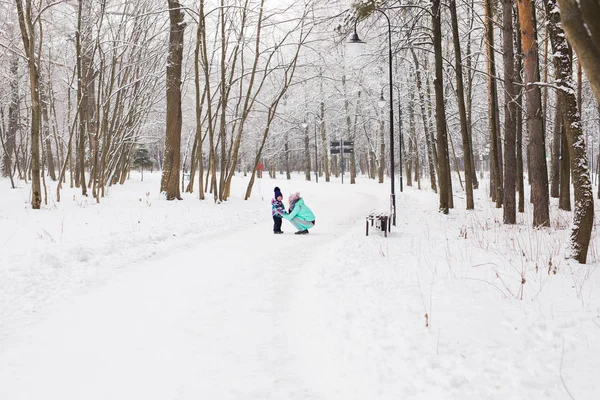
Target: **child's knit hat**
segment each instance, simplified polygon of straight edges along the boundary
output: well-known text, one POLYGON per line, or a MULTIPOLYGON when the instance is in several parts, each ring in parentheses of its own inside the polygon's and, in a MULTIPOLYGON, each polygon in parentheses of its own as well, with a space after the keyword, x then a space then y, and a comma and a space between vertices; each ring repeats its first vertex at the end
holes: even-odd
POLYGON ((274 190, 274 198, 276 199, 280 196, 282 196, 283 198, 281 191, 279 187, 275 187, 274 190))

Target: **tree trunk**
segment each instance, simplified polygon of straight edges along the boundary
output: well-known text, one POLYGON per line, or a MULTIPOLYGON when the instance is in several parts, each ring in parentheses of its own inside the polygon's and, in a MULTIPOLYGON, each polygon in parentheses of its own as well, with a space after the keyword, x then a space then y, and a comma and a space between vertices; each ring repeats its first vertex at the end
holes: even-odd
POLYGON ((291 179, 290 158, 289 141, 289 140, 288 136, 286 133, 284 149, 285 151, 285 161, 286 175, 286 179, 289 180, 291 179))
POLYGON ((524 203, 525 199, 524 184, 523 157, 523 148, 522 144, 523 132, 523 118, 522 95, 523 91, 521 89, 522 85, 521 76, 522 72, 521 49, 521 40, 520 27, 517 9, 515 7, 515 16, 514 20, 515 30, 515 55, 515 86, 519 89, 516 100, 516 184, 516 188, 519 194, 518 205, 518 211, 522 213, 524 212, 524 203))
POLYGON ((44 155, 49 175, 53 181, 57 181, 53 154, 52 151, 50 129, 50 121, 48 107, 49 109, 49 99, 47 95, 45 95, 46 91, 45 90, 40 94, 41 102, 42 113, 43 123, 43 130, 45 149, 45 153, 44 155))
MULTIPOLYGON (((0 145, 5 155, 8 154, 8 157, 4 158, 4 162, 5 160, 7 164, 2 166, 8 171, 8 176, 11 182, 11 189, 16 187, 14 182, 13 175, 12 165, 10 153, 7 152, 6 140, 5 142, 4 137, 6 134, 4 124, 0 123, 0 145)), ((4 121, 4 112, 2 107, 0 107, 0 122, 4 121)))
MULTIPOLYGON (((414 111, 414 93, 412 90, 410 93, 409 110, 409 114, 410 136, 409 142, 413 150, 409 150, 409 159, 414 159, 414 178, 417 182, 418 187, 419 191, 421 189, 420 174, 420 166, 419 149, 416 130, 414 111)), ((408 183, 408 177, 409 171, 407 171, 407 185, 408 183)), ((410 162, 408 165, 410 166, 410 162)))
POLYGON ((524 71, 527 101, 527 122, 530 139, 529 149, 531 162, 529 168, 532 187, 532 197, 534 209, 533 216, 533 227, 550 227, 549 212, 549 200, 547 168, 545 154, 545 143, 541 112, 541 94, 540 87, 532 84, 540 80, 538 57, 535 29, 535 11, 531 0, 517 0, 521 32, 524 60, 524 71))
POLYGON ((305 180, 307 181, 311 181, 311 159, 310 155, 309 136, 309 130, 308 125, 304 130, 304 150, 305 172, 305 180))
POLYGON ((553 50, 555 67, 559 75, 559 80, 555 83, 558 87, 558 95, 560 99, 560 108, 566 132, 567 139, 572 156, 571 166, 573 177, 575 209, 571 234, 571 241, 572 257, 581 263, 585 264, 593 225, 594 215, 592 186, 589 175, 585 143, 579 112, 574 92, 574 84, 572 76, 572 54, 569 50, 566 38, 560 24, 560 17, 556 11, 556 0, 549 0, 545 3, 550 22, 549 27, 553 50))
POLYGON ((494 28, 492 0, 484 0, 485 17, 486 48, 488 59, 488 90, 489 102, 488 106, 489 114, 490 144, 490 173, 494 180, 490 186, 494 188, 491 199, 495 200, 497 209, 501 207, 503 199, 502 189, 502 170, 500 166, 500 154, 501 150, 498 145, 499 141, 498 123, 497 116, 498 102, 496 78, 495 56, 494 43, 494 28))
POLYGON ((565 32, 568 40, 576 52, 594 92, 596 99, 600 102, 600 6, 597 0, 559 0, 561 19, 561 25, 565 32))
POLYGON ((33 209, 40 209, 42 200, 40 176, 40 140, 41 118, 40 93, 39 71, 36 63, 35 48, 35 31, 31 17, 31 0, 26 0, 25 4, 26 8, 24 13, 22 0, 16 0, 17 9, 20 29, 25 51, 28 60, 30 87, 31 103, 31 162, 32 184, 32 198, 31 203, 33 209))
POLYGON ((185 192, 189 193, 193 193, 194 189, 194 183, 195 177, 198 161, 197 153, 200 149, 198 145, 199 139, 200 134, 196 131, 190 157, 190 172, 189 174, 190 178, 188 184, 185 188, 185 192))
MULTIPOLYGON (((460 172, 459 163, 456 155, 455 148, 453 142, 452 135, 447 134, 447 136, 451 151, 452 151, 452 156, 454 167, 456 171, 458 180, 462 190, 464 190, 463 181, 460 172)), ((449 201, 449 208, 454 208, 453 198, 452 193, 452 187, 451 170, 448 177, 449 187, 449 194, 450 192, 449 201)), ((449 131, 448 125, 446 123, 446 131, 449 131)))
MULTIPOLYGON (((20 100, 18 86, 18 59, 16 53, 11 55, 10 64, 10 76, 9 81, 10 97, 10 101, 8 109, 8 125, 6 135, 4 154, 2 166, 2 176, 7 177, 12 177, 12 165, 11 160, 12 154, 17 155, 16 150, 16 135, 18 131, 20 100)), ((18 159, 15 158, 15 164, 18 164, 18 159)))
POLYGON ((93 94, 89 92, 91 88, 89 83, 93 78, 92 66, 93 64, 93 53, 91 33, 91 3, 87 0, 80 0, 78 10, 78 29, 76 33, 77 56, 78 60, 77 66, 78 86, 79 132, 77 146, 75 185, 81 187, 82 195, 87 196, 87 187, 85 175, 85 141, 87 134, 87 129, 90 127, 89 122, 93 117, 93 112, 90 116, 91 109, 90 98, 93 94))
POLYGON ((503 0, 503 45, 505 102, 504 113, 505 136, 504 159, 504 199, 503 222, 506 224, 516 224, 516 112, 514 80, 514 67, 515 65, 513 47, 512 0, 503 0))
POLYGON ((434 192, 437 192, 436 175, 435 162, 433 157, 432 144, 430 140, 430 135, 429 126, 427 122, 427 116, 425 106, 425 100, 422 88, 422 84, 419 65, 415 52, 412 48, 411 51, 415 65, 415 80, 419 97, 419 103, 421 111, 424 135, 425 136, 427 157, 429 170, 431 187, 434 192))
POLYGON ((560 167, 560 178, 559 209, 566 211, 571 211, 571 204, 570 200, 571 196, 571 182, 570 178, 571 174, 571 160, 569 148, 566 135, 565 125, 561 114, 559 121, 560 143, 561 150, 560 167))
POLYGON ((99 150, 98 129, 97 120, 98 120, 96 99, 95 72, 91 55, 89 58, 89 63, 84 70, 84 83, 86 87, 87 99, 86 125, 86 130, 88 137, 88 141, 90 148, 90 160, 92 165, 89 184, 93 183, 92 194, 98 203, 99 197, 97 192, 99 176, 99 150))
POLYGON ((179 1, 175 0, 168 0, 170 22, 169 47, 166 76, 166 100, 167 104, 166 117, 166 130, 164 164, 161 182, 161 192, 165 192, 167 200, 181 199, 179 186, 180 170, 180 155, 182 116, 181 103, 181 81, 184 34, 185 25, 179 1))
MULTIPOLYGON (((434 133, 435 129, 433 125, 434 117, 432 114, 432 106, 433 102, 430 89, 431 85, 429 79, 429 74, 425 74, 426 77, 425 82, 425 101, 427 112, 427 118, 429 127, 429 131, 431 135, 430 139, 431 143, 433 157, 436 174, 439 176, 440 175, 439 166, 439 162, 437 150, 437 146, 438 146, 436 137, 434 133)), ((429 72, 428 58, 428 54, 424 59, 424 69, 429 72)))
POLYGON ((330 182, 330 170, 329 163, 328 146, 326 133, 325 118, 325 108, 323 86, 323 80, 322 76, 323 72, 321 69, 320 74, 321 79, 320 82, 320 98, 321 96, 320 105, 320 114, 319 118, 321 139, 322 143, 323 155, 323 162, 326 182, 330 182))
POLYGON ((560 170, 561 137, 561 121, 562 117, 560 111, 560 99, 556 95, 555 104, 554 126, 553 133, 551 151, 550 185, 550 196, 553 198, 559 198, 560 192, 559 188, 560 170))
MULTIPOLYGON (((414 111, 413 109, 414 95, 412 91, 409 94, 408 110, 409 118, 409 128, 410 132, 408 136, 408 151, 404 151, 403 157, 406 164, 406 185, 412 187, 413 183, 412 184, 413 161, 414 160, 415 171, 415 175, 418 174, 418 157, 419 156, 415 157, 416 149, 416 140, 414 140, 415 133, 414 118, 414 111)), ((404 144, 402 149, 405 149, 404 144)))
POLYGON ((445 109, 443 91, 443 78, 441 36, 441 19, 440 0, 432 0, 432 12, 433 38, 435 58, 435 73, 436 77, 434 81, 436 108, 436 116, 439 170, 439 209, 443 214, 448 214, 449 210, 449 186, 450 188, 449 175, 450 168, 449 164, 445 109))
POLYGON ((468 210, 474 209, 473 188, 473 181, 472 177, 474 169, 472 163, 471 139, 469 134, 464 95, 463 81, 462 60, 460 45, 460 39, 458 29, 456 2, 455 0, 450 0, 450 7, 452 22, 453 40, 454 44, 457 87, 457 98, 459 111, 463 150, 465 176, 466 208, 468 210))
MULTIPOLYGON (((599 150, 597 160, 597 171, 600 172, 600 144, 599 146, 599 150)), ((600 121, 600 102, 599 102, 595 105, 597 106, 596 110, 597 109, 598 118, 600 121)), ((597 181, 598 185, 598 189, 597 196, 600 200, 600 182, 597 181)), ((598 126, 599 132, 600 134, 600 123, 598 126)), ((598 175, 596 177, 597 179, 600 178, 598 175)))
POLYGON ((466 56, 467 58, 467 94, 466 98, 468 135, 470 139, 470 149, 472 164, 472 174, 473 188, 477 190, 479 186, 475 166, 476 160, 474 156, 474 152, 472 140, 473 137, 472 132, 472 99, 473 77, 474 72, 471 67, 472 62, 471 43, 471 36, 474 29, 475 19, 475 13, 474 0, 471 0, 469 10, 469 28, 467 40, 466 56))
MULTIPOLYGON (((204 83, 206 87, 207 99, 207 118, 209 141, 209 152, 206 175, 206 181, 202 190, 205 193, 208 189, 208 182, 210 178, 213 187, 216 183, 216 157, 214 143, 215 132, 214 127, 211 94, 210 63, 207 52, 206 27, 204 4, 204 0, 200 0, 199 5, 199 21, 198 34, 202 37, 196 40, 201 40, 200 53, 204 75, 204 83)), ((214 201, 216 202, 218 198, 216 191, 212 191, 214 201)))
MULTIPOLYGON (((230 19, 225 17, 227 10, 225 4, 225 0, 221 0, 219 13, 221 34, 220 80, 220 106, 219 141, 221 145, 220 162, 220 173, 218 187, 215 185, 215 192, 218 192, 218 200, 223 202, 224 198, 226 163, 226 146, 227 124, 227 112, 229 96, 228 84, 226 80, 227 61, 228 35, 226 35, 226 22, 230 19)), ((215 180, 216 178, 216 169, 215 171, 215 180)), ((217 149, 214 150, 216 154, 217 149)))
MULTIPOLYGON (((344 106, 345 128, 345 134, 341 140, 351 140, 352 136, 352 121, 350 113, 350 103, 348 97, 347 89, 346 76, 342 74, 342 85, 344 100, 344 106)), ((350 172, 351 184, 355 183, 352 174, 353 169, 351 165, 350 172)))

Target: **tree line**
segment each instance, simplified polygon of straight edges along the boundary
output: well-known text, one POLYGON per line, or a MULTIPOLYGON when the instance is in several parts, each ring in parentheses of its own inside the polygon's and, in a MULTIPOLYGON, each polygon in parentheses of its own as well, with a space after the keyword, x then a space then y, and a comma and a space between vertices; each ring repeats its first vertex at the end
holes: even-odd
POLYGON ((593 0, 501 0, 417 0, 401 1, 364 0, 349 8, 342 0, 274 3, 263 0, 166 1, 16 0, 1 3, 0 70, 7 85, 0 89, 0 146, 2 176, 32 183, 32 207, 38 209, 50 196, 59 201, 63 185, 69 184, 100 203, 108 186, 124 183, 132 167, 161 169, 161 189, 168 199, 180 199, 183 190, 220 203, 230 198, 232 178, 237 174, 249 175, 245 198, 249 198, 256 178, 302 171, 307 181, 321 177, 327 183, 347 170, 352 185, 360 174, 383 183, 390 174, 391 156, 407 186, 427 187, 439 194, 439 212, 448 213, 454 206, 454 193, 464 190, 466 209, 475 209, 474 190, 489 176, 489 197, 503 212, 503 223, 515 224, 517 212, 525 212, 525 201, 532 203, 534 227, 550 226, 549 198, 558 198, 559 209, 571 210, 571 187, 574 195, 572 241, 573 258, 585 263, 593 222, 592 180, 600 162, 597 133, 600 128, 598 22, 592 17, 598 6, 593 0), (368 42, 361 59, 353 59, 343 44, 353 26, 361 27, 368 42), (330 152, 331 142, 353 143, 351 153, 330 152), (399 150, 390 156, 389 122, 393 123, 399 150), (389 121, 386 105, 388 91, 393 95, 394 121, 389 121), (387 53, 392 52, 393 87, 389 87, 387 53), (55 181, 56 194, 48 194, 46 180, 55 181), (384 10, 390 21, 389 26, 376 10, 384 10))

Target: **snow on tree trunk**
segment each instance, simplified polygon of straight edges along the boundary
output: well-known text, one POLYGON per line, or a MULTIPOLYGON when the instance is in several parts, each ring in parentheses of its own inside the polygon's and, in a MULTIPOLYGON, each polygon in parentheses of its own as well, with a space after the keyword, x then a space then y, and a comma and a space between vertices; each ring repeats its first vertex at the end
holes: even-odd
POLYGON ((411 49, 413 60, 415 64, 415 81, 419 97, 419 104, 421 112, 424 136, 425 136, 427 157, 429 170, 431 187, 434 192, 437 192, 436 173, 436 166, 433 154, 432 144, 430 139, 431 135, 427 121, 427 115, 425 107, 425 100, 422 88, 422 83, 419 64, 415 51, 411 49))
POLYGON ((456 6, 456 0, 450 0, 450 7, 452 22, 453 40, 454 44, 457 86, 456 90, 459 110, 464 159, 466 202, 466 209, 470 210, 474 209, 473 189, 473 180, 472 178, 474 169, 472 163, 471 139, 469 135, 468 125, 464 95, 462 63, 456 6))
POLYGON ((493 180, 490 185, 492 192, 492 199, 495 200, 497 209, 501 207, 503 199, 502 188, 502 169, 500 160, 501 148, 499 145, 498 114, 498 102, 496 78, 495 53, 494 46, 494 28, 492 0, 485 0, 484 4, 485 12, 485 21, 486 47, 488 62, 488 90, 489 102, 488 106, 489 114, 490 146, 490 175, 493 180))
POLYGON ((183 45, 185 24, 183 20, 183 15, 179 1, 169 0, 170 31, 169 40, 169 48, 167 64, 167 76, 166 93, 167 99, 165 151, 161 184, 161 191, 166 193, 167 200, 181 199, 179 184, 180 172, 180 153, 182 120, 181 97, 181 81, 183 50, 183 45))
POLYGON ((600 10, 597 0, 559 0, 561 18, 561 25, 565 32, 570 43, 575 50, 589 80, 597 100, 600 101, 600 20, 598 17, 600 10))
POLYGON ((583 132, 575 94, 575 84, 572 77, 572 59, 565 36, 560 24, 560 15, 556 6, 556 0, 546 0, 545 5, 549 20, 549 30, 554 56, 554 64, 558 75, 555 84, 558 88, 558 95, 560 99, 560 107, 569 148, 571 152, 571 167, 573 179, 575 208, 571 238, 572 257, 581 263, 585 263, 592 231, 594 214, 592 185, 590 180, 586 153, 585 138, 583 132))
POLYGON ((22 0, 16 0, 17 9, 20 29, 25 51, 28 60, 30 87, 31 103, 31 164, 32 186, 32 196, 31 203, 33 209, 40 209, 42 200, 41 193, 40 168, 40 140, 41 118, 40 93, 39 77, 38 66, 36 62, 37 58, 35 51, 35 31, 31 17, 31 0, 26 0, 26 13, 24 12, 22 0))
POLYGON ((438 143, 439 179, 439 209, 443 214, 448 214, 449 210, 450 183, 449 178, 450 167, 449 162, 445 109, 443 93, 443 81, 441 23, 440 0, 432 0, 432 14, 433 36, 435 59, 435 71, 436 77, 434 81, 436 108, 437 142, 438 143))

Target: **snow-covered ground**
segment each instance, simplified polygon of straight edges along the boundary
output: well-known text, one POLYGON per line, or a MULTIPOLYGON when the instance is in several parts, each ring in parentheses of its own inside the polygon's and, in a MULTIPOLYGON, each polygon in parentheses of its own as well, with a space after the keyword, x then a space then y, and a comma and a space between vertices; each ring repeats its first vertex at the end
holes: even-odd
POLYGON ((457 192, 450 216, 438 215, 436 194, 409 188, 397 194, 398 220, 388 239, 375 229, 365 237, 365 215, 370 209, 386 209, 390 186, 360 178, 357 185, 305 182, 302 178, 257 180, 251 200, 242 201, 248 178, 235 178, 231 199, 224 204, 198 200, 195 194, 184 194, 184 201, 167 202, 158 192, 160 175, 146 173, 142 183, 137 173, 123 186, 112 187, 99 205, 74 190, 64 189, 61 202, 56 204, 54 188, 49 189, 49 204, 39 211, 30 210, 28 186, 11 191, 9 181, 0 179, 0 400, 263 399, 360 399, 597 399, 600 392, 600 312, 599 240, 595 231, 587 266, 564 259, 569 233, 570 214, 552 209, 553 228, 533 231, 528 210, 514 227, 503 226, 501 213, 487 200, 485 184, 477 193, 476 212, 464 212, 464 196, 457 192), (276 184, 285 194, 299 190, 318 220, 310 235, 294 236, 292 226, 284 220, 284 235, 273 235, 269 202, 276 184))

